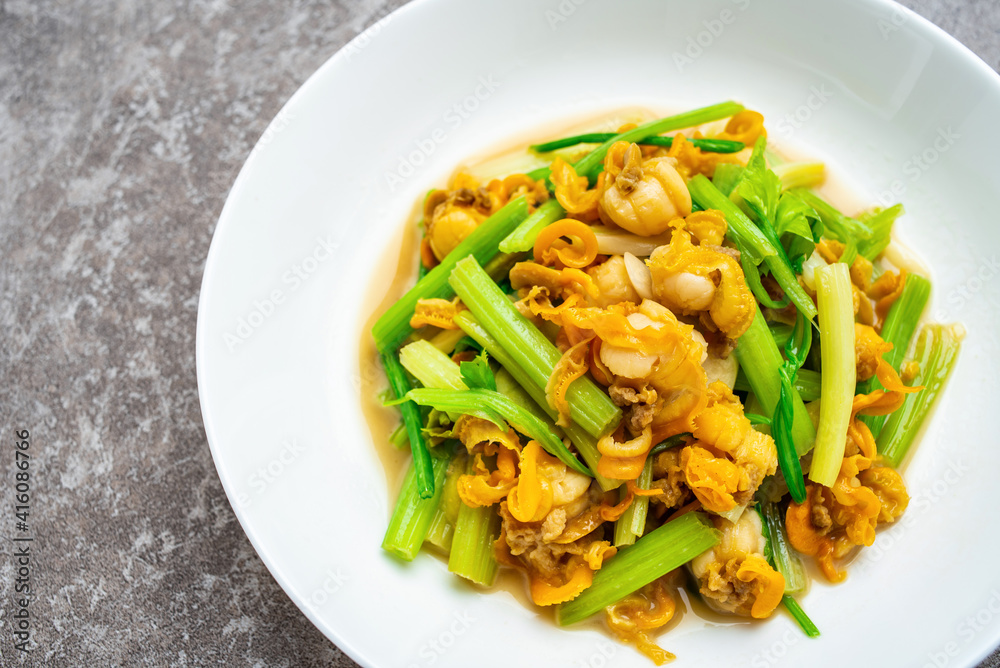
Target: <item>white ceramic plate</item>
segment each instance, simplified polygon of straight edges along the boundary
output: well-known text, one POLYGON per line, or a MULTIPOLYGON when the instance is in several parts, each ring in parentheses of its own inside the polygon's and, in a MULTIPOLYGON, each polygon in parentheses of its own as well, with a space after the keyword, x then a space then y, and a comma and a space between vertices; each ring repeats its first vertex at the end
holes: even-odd
POLYGON ((997 381, 1000 337, 996 209, 1000 79, 953 39, 908 11, 880 0, 542 1, 423 0, 404 7, 334 56, 292 98, 253 151, 230 194, 213 239, 202 286, 197 341, 199 387, 206 429, 222 482, 250 540, 282 587, 321 630, 358 662, 366 666, 607 665, 648 667, 648 660, 591 629, 558 630, 504 592, 482 595, 454 580, 437 559, 423 555, 403 566, 379 550, 391 490, 360 414, 358 356, 360 320, 370 308, 369 284, 395 270, 378 263, 417 199, 465 158, 536 128, 589 113, 636 105, 681 110, 733 98, 765 113, 773 137, 810 149, 849 177, 862 200, 903 200, 909 213, 899 225, 903 236, 934 270, 933 316, 965 322, 969 333, 957 370, 905 476, 914 499, 903 523, 882 534, 840 587, 815 586, 802 603, 824 634, 808 641, 783 614, 763 624, 708 629, 688 619, 661 639, 679 658, 675 665, 840 665, 859 658, 868 666, 972 666, 1000 642, 1000 534, 996 527, 996 479, 1000 458, 992 421, 1000 404, 997 381))

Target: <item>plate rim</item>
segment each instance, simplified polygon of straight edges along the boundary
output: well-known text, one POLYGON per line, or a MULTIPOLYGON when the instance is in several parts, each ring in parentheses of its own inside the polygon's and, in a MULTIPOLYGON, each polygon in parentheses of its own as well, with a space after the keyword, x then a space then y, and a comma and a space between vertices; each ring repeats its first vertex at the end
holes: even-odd
MULTIPOLYGON (((271 125, 338 70, 349 65, 351 48, 360 48, 359 42, 366 39, 368 30, 382 22, 394 20, 432 5, 451 3, 457 0, 412 0, 366 25, 351 39, 333 53, 301 83, 268 123, 244 160, 236 177, 228 191, 214 228, 199 287, 195 344, 198 397, 203 424, 216 472, 220 479, 229 504, 245 534, 270 575, 299 610, 324 636, 353 661, 367 668, 375 668, 376 664, 356 643, 322 620, 305 601, 296 594, 255 528, 249 512, 238 503, 231 479, 219 450, 215 421, 204 389, 206 376, 205 363, 207 341, 206 302, 212 287, 214 272, 221 252, 220 231, 232 227, 236 218, 232 213, 237 194, 241 192, 259 158, 258 148, 266 141, 271 125)), ((942 46, 973 68, 978 76, 985 76, 1000 93, 1000 74, 967 46, 941 27, 915 11, 893 0, 850 0, 857 7, 869 7, 878 12, 903 12, 907 20, 935 38, 935 44, 942 46)), ((1000 648, 986 642, 970 668, 977 666, 1000 648)))

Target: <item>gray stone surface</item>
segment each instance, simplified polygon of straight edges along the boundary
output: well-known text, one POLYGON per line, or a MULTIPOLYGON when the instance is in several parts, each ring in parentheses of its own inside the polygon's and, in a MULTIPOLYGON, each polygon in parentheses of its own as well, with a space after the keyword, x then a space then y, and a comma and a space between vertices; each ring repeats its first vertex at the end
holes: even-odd
MULTIPOLYGON (((194 338, 200 278, 212 233, 228 189, 254 142, 293 91, 340 46, 401 2, 172 0, 163 2, 63 0, 0 0, 0 373, 0 422, 4 439, 0 565, 0 665, 153 665, 354 666, 292 604, 262 565, 236 521, 216 475, 201 423, 194 366, 194 338), (16 428, 31 430, 32 482, 31 534, 35 535, 33 625, 35 645, 29 659, 14 650, 11 639, 13 585, 11 435, 16 428)), ((1000 67, 1000 8, 991 0, 906 0, 909 5, 966 43, 994 68, 1000 67)), ((983 665, 1000 666, 1000 654, 983 665)))

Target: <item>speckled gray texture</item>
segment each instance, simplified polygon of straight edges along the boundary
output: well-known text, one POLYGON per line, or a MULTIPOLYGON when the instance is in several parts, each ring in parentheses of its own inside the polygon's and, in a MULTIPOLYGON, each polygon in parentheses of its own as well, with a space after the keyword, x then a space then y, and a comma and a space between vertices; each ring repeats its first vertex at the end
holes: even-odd
MULTIPOLYGON (((216 475, 201 423, 194 366, 194 340, 199 283, 212 232, 228 189, 256 139, 292 92, 345 42, 401 2, 361 2, 193 0, 181 1, 0 0, 0 421, 3 431, 0 533, 0 665, 153 665, 354 666, 291 603, 259 561, 236 520, 216 475), (32 496, 29 534, 34 536, 33 653, 27 659, 12 648, 13 536, 12 431, 31 430, 32 496)), ((1000 8, 990 0, 909 0, 905 3, 943 26, 996 68, 1000 67, 1000 8)), ((1000 654, 983 665, 1000 666, 1000 654)))

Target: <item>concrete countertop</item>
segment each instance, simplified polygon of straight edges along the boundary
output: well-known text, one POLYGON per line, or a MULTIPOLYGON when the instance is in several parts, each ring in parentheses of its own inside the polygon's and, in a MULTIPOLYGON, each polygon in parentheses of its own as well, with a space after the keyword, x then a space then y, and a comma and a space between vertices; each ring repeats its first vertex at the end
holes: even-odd
MULTIPOLYGON (((239 168, 268 123, 298 86, 343 44, 402 2, 177 0, 143 3, 126 0, 0 0, 0 418, 6 438, 16 430, 30 429, 36 458, 31 527, 37 538, 34 571, 34 652, 26 657, 13 648, 11 608, 15 572, 10 523, 4 521, 0 551, 0 666, 144 665, 354 666, 290 601, 259 560, 231 510, 213 464, 202 425, 195 373, 195 326, 201 276, 216 220, 239 168)), ((1000 68, 1000 5, 992 0, 907 0, 903 3, 955 35, 995 69, 1000 68)), ((2 485, 3 508, 14 507, 13 483, 2 485)), ((981 665, 1000 668, 1000 651, 981 665)))

